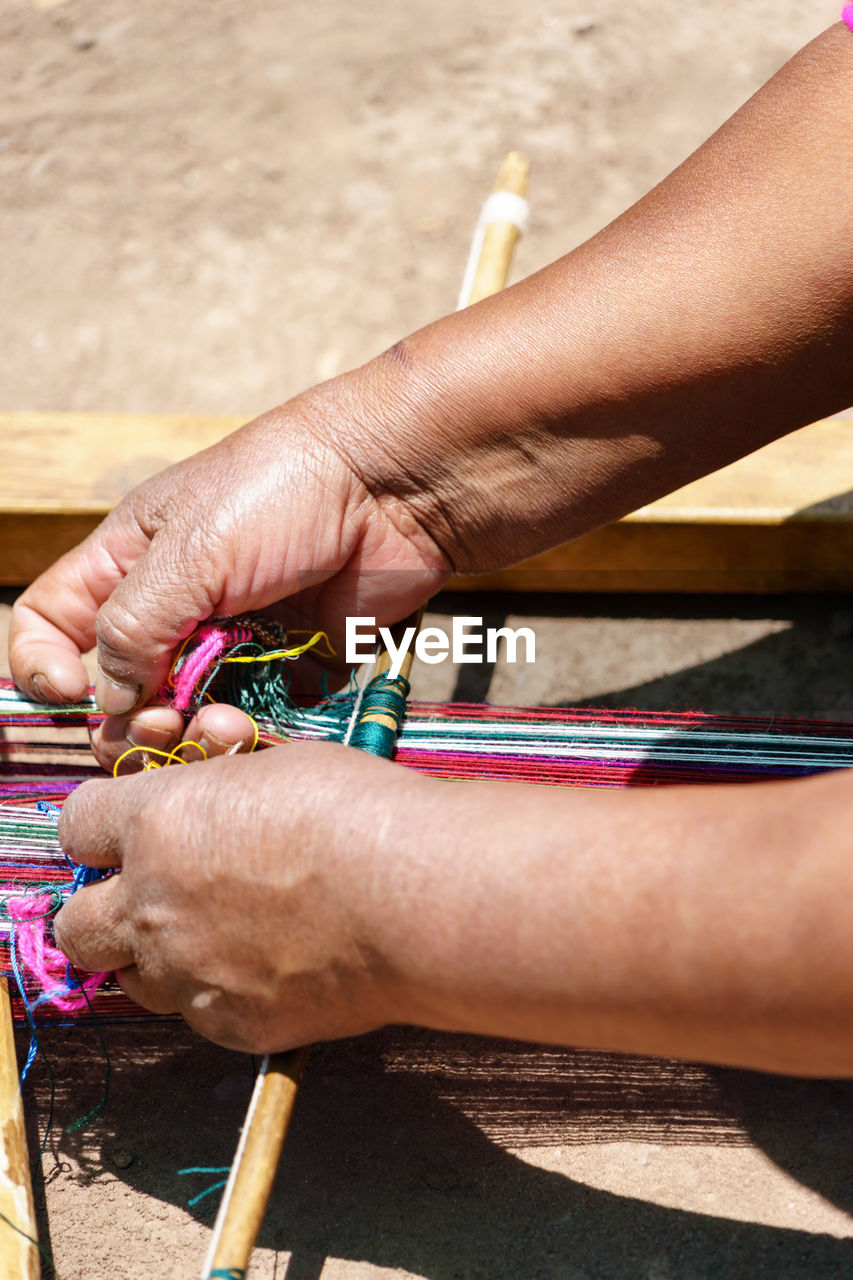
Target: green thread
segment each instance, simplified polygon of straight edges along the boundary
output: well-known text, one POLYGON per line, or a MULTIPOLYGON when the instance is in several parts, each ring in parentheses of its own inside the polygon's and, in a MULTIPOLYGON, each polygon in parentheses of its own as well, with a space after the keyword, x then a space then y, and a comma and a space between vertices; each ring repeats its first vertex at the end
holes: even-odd
POLYGON ((218 1268, 208 1272, 204 1280, 246 1280, 246 1271, 240 1268, 218 1268))
MULTIPOLYGON (((44 1261, 50 1269, 50 1277, 54 1280, 58 1280, 58 1274, 52 1257, 40 1244, 38 1240, 16 1224, 0 1211, 0 1219, 4 1222, 14 1231, 35 1246, 44 1261)), ((240 1280, 245 1273, 240 1273, 235 1280, 240 1280)), ((214 1275, 228 1275, 224 1273, 210 1273, 214 1275)))
POLYGON ((224 1188, 227 1184, 227 1178, 215 1183, 208 1188, 189 1199, 187 1203, 190 1208, 195 1207, 199 1202, 215 1192, 224 1188))
POLYGON ((395 752, 397 737, 406 711, 407 699, 410 688, 408 680, 401 676, 392 678, 383 674, 374 678, 365 688, 356 724, 349 739, 350 746, 384 758, 392 758, 395 752), (393 720, 393 726, 379 722, 379 715, 393 720))
MULTIPOLYGON (((230 1175, 231 1170, 229 1166, 218 1167, 193 1166, 177 1170, 179 1176, 195 1174, 218 1174, 225 1173, 230 1175)), ((189 1207, 193 1207, 209 1195, 226 1186, 229 1179, 225 1178, 192 1197, 187 1203, 189 1207)))
POLYGON ((50 896, 50 905, 42 912, 36 915, 27 916, 27 920, 34 920, 45 919, 59 911, 63 904, 63 898, 62 891, 52 882, 34 882, 26 883, 14 880, 4 886, 4 897, 0 899, 0 922, 7 923, 12 920, 8 910, 10 901, 17 896, 33 897, 45 893, 50 896), (15 892, 20 884, 20 893, 15 892))
POLYGON ((79 976, 74 966, 69 964, 69 968, 82 992, 93 1021, 93 1024, 103 1052, 105 1061, 105 1074, 103 1091, 100 1099, 90 1111, 67 1126, 66 1132, 70 1134, 82 1130, 102 1114, 106 1106, 109 1096, 112 1065, 103 1034, 100 1021, 95 1013, 86 991, 80 982, 79 976))

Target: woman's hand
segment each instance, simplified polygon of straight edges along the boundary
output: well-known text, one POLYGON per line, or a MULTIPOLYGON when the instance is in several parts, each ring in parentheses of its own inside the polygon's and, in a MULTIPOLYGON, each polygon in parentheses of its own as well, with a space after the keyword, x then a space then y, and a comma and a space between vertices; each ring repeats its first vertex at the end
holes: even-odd
POLYGON ((57 941, 76 965, 96 971, 115 968, 126 993, 154 1011, 179 1011, 201 1034, 230 1047, 262 1052, 366 1031, 389 1022, 814 1075, 853 1075, 853 952, 849 924, 851 874, 847 832, 852 790, 850 771, 776 783, 605 791, 488 783, 453 784, 425 777, 336 744, 313 743, 85 784, 65 803, 59 836, 72 858, 122 873, 76 893, 56 918, 57 941))
POLYGON ((121 874, 76 893, 55 919, 57 943, 83 969, 116 970, 121 987, 137 1002, 157 1012, 178 1012, 204 1036, 230 1047, 261 1053, 363 1031, 405 1017, 405 1004, 390 957, 383 953, 375 907, 394 878, 383 864, 405 842, 406 814, 419 813, 422 826, 442 784, 333 744, 291 744, 252 755, 85 783, 67 801, 60 820, 60 841, 74 859, 104 868, 121 867, 121 874))
MULTIPOLYGON (((441 584, 449 568, 446 557, 410 511, 378 482, 372 489, 368 456, 382 469, 386 453, 370 444, 381 397, 374 384, 362 395, 363 375, 353 374, 323 386, 258 419, 211 448, 172 467, 134 489, 81 545, 67 554, 21 595, 14 608, 10 645, 11 672, 19 686, 40 701, 59 702, 80 698, 89 683, 80 655, 97 644, 99 673, 95 691, 99 707, 122 720, 107 724, 96 736, 94 746, 106 765, 129 745, 169 747, 179 740, 183 726, 179 712, 161 708, 127 722, 128 715, 153 700, 167 675, 174 650, 200 621, 217 614, 234 615, 287 601, 290 619, 341 638, 345 615, 373 615, 381 625, 400 619, 424 602, 441 584)), ((223 708, 206 714, 213 736, 229 743, 246 737, 245 718, 223 708)))

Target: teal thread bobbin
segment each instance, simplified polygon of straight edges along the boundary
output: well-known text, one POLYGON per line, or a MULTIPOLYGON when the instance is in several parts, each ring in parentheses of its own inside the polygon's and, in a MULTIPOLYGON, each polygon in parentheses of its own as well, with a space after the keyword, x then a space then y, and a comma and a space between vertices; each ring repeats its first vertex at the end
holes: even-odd
POLYGON ((383 673, 375 677, 365 688, 357 721, 349 740, 350 746, 390 760, 394 755, 397 739, 406 710, 407 699, 410 689, 409 681, 404 676, 390 677, 383 673))

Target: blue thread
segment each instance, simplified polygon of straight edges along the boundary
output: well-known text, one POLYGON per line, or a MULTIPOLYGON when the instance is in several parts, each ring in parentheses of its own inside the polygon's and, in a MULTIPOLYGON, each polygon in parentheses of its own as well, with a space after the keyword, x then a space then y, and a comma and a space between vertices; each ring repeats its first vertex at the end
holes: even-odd
MULTIPOLYGON (((219 1174, 223 1173, 230 1174, 230 1166, 216 1167, 193 1166, 177 1170, 179 1176, 194 1174, 219 1174)), ((209 1195, 226 1186, 228 1179, 224 1178, 187 1201, 188 1207, 193 1207, 209 1195)))
POLYGON ((20 1082, 22 1086, 32 1064, 39 1050, 39 1045, 33 1012, 33 1008, 26 990, 18 956, 17 931, 16 922, 11 919, 9 930, 9 947, 10 959, 14 976, 24 1007, 27 1021, 31 1035, 27 1058, 20 1077, 20 1082))
POLYGON ((75 980, 83 995, 104 1055, 106 1069, 102 1094, 99 1100, 90 1111, 67 1126, 66 1132, 70 1134, 82 1130, 103 1113, 109 1098, 112 1065, 100 1022, 91 1003, 87 992, 77 978, 76 973, 72 968, 75 980))
POLYGON ((200 1193, 189 1199, 187 1203, 188 1207, 194 1207, 202 1200, 211 1194, 223 1188, 227 1185, 227 1179, 222 1179, 200 1193))
POLYGON ((39 1152, 39 1160, 43 1156, 52 1127, 56 1092, 56 1082, 52 1064, 38 1041, 37 1031, 30 1001, 24 985, 17 954, 16 929, 15 922, 11 920, 9 934, 9 952, 14 976, 24 1008, 31 1035, 27 1058, 20 1079, 22 1085, 36 1056, 40 1052, 48 1074, 50 1083, 48 1117, 39 1152))

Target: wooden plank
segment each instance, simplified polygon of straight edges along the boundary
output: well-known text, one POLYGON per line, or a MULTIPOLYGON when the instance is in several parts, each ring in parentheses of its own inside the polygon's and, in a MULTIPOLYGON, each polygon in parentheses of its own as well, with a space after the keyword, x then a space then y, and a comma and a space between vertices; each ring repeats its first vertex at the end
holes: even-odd
POLYGON ((75 513, 101 517, 132 487, 165 467, 219 441, 246 420, 239 418, 215 418, 183 415, 161 416, 154 415, 0 412, 0 511, 66 516, 75 513))
POLYGON ((5 979, 0 978, 0 1216, 0 1276, 5 1280, 38 1280, 41 1274, 38 1249, 35 1244, 36 1228, 22 1105, 20 1095, 8 989, 5 979))
MULTIPOLYGON (((528 590, 720 592, 845 591, 853 590, 853 420, 830 419, 802 429, 608 527, 510 570, 455 581, 452 585, 467 588, 528 590)), ((221 439, 240 424, 241 419, 210 417, 0 413, 0 585, 23 585, 82 539, 130 487, 164 467, 221 439)))

